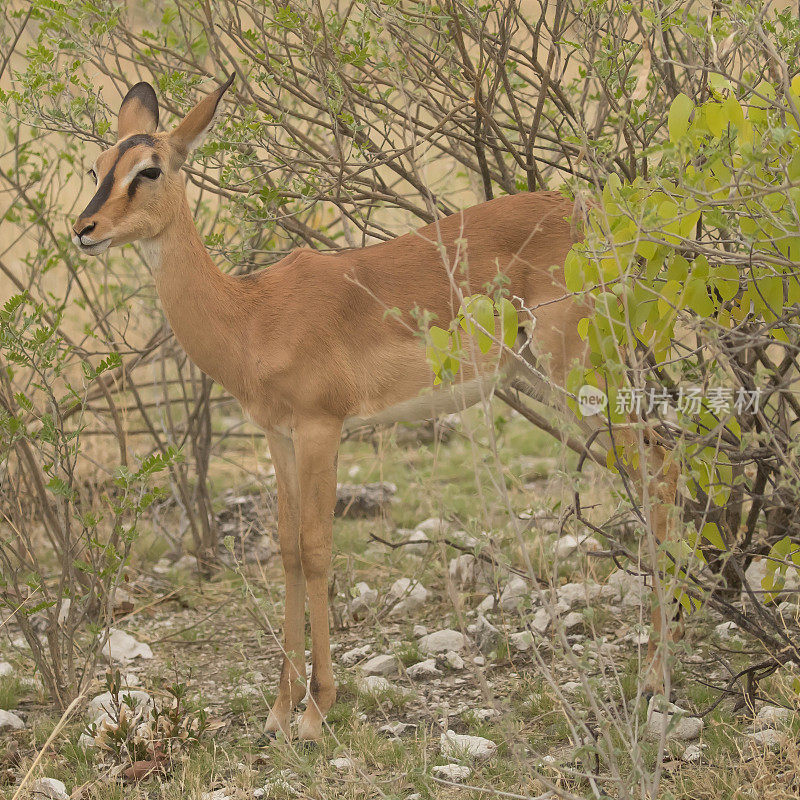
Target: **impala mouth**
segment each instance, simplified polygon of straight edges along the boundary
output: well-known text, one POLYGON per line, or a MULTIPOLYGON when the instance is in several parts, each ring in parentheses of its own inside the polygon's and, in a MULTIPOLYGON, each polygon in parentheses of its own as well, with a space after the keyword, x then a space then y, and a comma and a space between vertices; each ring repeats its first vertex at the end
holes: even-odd
POLYGON ((73 242, 83 253, 91 255, 98 255, 105 251, 109 246, 111 241, 111 237, 105 239, 99 242, 85 242, 79 237, 76 235, 72 237, 73 242))

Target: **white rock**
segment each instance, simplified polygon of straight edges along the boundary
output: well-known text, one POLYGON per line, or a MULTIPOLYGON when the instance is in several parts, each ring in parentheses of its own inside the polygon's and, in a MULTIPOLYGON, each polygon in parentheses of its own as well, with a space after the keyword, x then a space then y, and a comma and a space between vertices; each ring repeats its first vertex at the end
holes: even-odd
POLYGON ((576 612, 569 612, 563 620, 564 629, 569 633, 583 628, 585 620, 583 614, 576 612))
POLYGON ((352 769, 357 765, 350 757, 344 756, 342 757, 338 757, 330 760, 329 764, 338 770, 343 771, 352 769))
POLYGON ((265 784, 263 788, 254 789, 253 796, 257 800, 260 798, 273 798, 275 789, 281 794, 285 794, 291 796, 299 796, 300 794, 293 784, 297 781, 297 774, 289 770, 283 769, 280 774, 272 778, 265 784))
POLYGON ((479 576, 479 566, 478 561, 474 555, 466 553, 449 560, 449 575, 454 584, 462 588, 468 588, 474 586, 479 576))
POLYGON ((689 741, 698 738, 705 724, 701 718, 690 716, 686 711, 671 703, 664 704, 664 700, 654 696, 650 701, 648 708, 647 726, 648 734, 651 738, 656 739, 660 738, 667 725, 671 726, 665 737, 669 740, 689 741), (666 704, 666 712, 656 710, 666 704))
MULTIPOLYGON (((752 561, 745 573, 745 577, 750 587, 757 594, 764 588, 762 582, 766 576, 767 570, 768 559, 763 558, 752 561)), ((794 567, 789 567, 786 572, 784 585, 780 591, 783 592, 794 592, 800 589, 800 578, 797 571, 794 567)), ((749 596, 743 587, 742 594, 742 598, 749 600, 749 596)))
POLYGON ((550 610, 546 608, 541 608, 536 611, 530 624, 534 631, 535 631, 541 635, 545 634, 552 621, 552 616, 550 610))
POLYGON ((172 566, 173 569, 181 571, 197 571, 197 561, 196 557, 189 554, 186 554, 179 558, 172 566))
POLYGON ((472 633, 480 651, 486 653, 491 651, 498 643, 502 637, 500 630, 487 620, 484 615, 479 614, 475 624, 470 627, 472 633))
POLYGON ((233 795, 231 795, 228 789, 223 788, 203 793, 201 796, 201 800, 232 800, 233 795))
POLYGON ((416 727, 400 721, 393 723, 388 723, 380 727, 377 731, 393 736, 398 737, 402 735, 407 729, 416 727))
POLYGON ((610 585, 601 585, 591 581, 585 582, 571 582, 557 588, 556 593, 557 601, 566 605, 569 610, 577 605, 585 605, 600 599, 611 599, 616 597, 620 594, 615 587, 610 585))
POLYGON ((61 600, 61 604, 57 620, 57 624, 62 627, 66 622, 70 611, 72 599, 66 598, 61 600))
POLYGON ((434 654, 443 653, 451 650, 457 652, 462 650, 466 645, 465 637, 460 632, 449 629, 444 629, 425 635, 419 640, 418 645, 420 652, 427 654, 434 654))
POLYGON ((569 694, 574 694, 582 689, 582 683, 575 681, 570 681, 563 683, 560 687, 563 692, 569 694))
POLYGON ((36 798, 48 798, 48 800, 69 800, 69 794, 67 793, 65 784, 60 780, 50 777, 42 777, 32 782, 29 787, 30 794, 36 798))
POLYGON ((579 604, 585 604, 589 593, 588 584, 580 582, 571 582, 557 588, 556 593, 559 599, 565 603, 570 608, 579 604))
POLYGON ((103 654, 107 660, 122 663, 127 663, 135 658, 152 659, 153 653, 149 645, 139 642, 133 637, 121 630, 111 629, 109 637, 103 648, 103 654))
POLYGON ((639 631, 632 631, 626 638, 636 646, 639 647, 644 646, 649 644, 650 634, 648 630, 643 630, 639 631))
POLYGON ((432 543, 427 533, 422 530, 413 530, 404 541, 409 542, 402 549, 406 552, 418 555, 425 555, 432 543))
POLYGON ((533 645, 533 634, 529 631, 525 630, 525 631, 516 632, 509 635, 509 642, 513 648, 519 652, 527 652, 533 645))
POLYGON ((434 766, 431 773, 436 777, 446 780, 457 782, 465 780, 469 778, 472 771, 468 766, 455 764, 447 764, 449 765, 434 766))
POLYGON ((423 625, 419 624, 415 624, 413 628, 413 635, 416 639, 426 635, 428 632, 427 628, 423 625))
POLYGON ((394 687, 385 677, 373 675, 363 677, 357 681, 357 686, 360 691, 365 694, 374 694, 390 690, 394 687))
POLYGON ((775 748, 779 746, 783 737, 779 731, 769 728, 747 734, 748 738, 755 744, 769 748, 775 748))
POLYGON ((0 730, 8 729, 15 730, 23 729, 25 725, 22 719, 13 712, 5 710, 0 710, 0 730))
POLYGON ((135 604, 135 596, 128 590, 121 586, 113 590, 113 597, 112 606, 117 607, 125 603, 135 604))
POLYGON ((389 615, 393 617, 409 614, 419 609, 426 601, 428 597, 428 591, 420 582, 404 577, 394 582, 387 596, 387 602, 394 606, 389 615))
POLYGON ((484 666, 486 662, 484 656, 480 655, 478 655, 474 657, 473 661, 476 666, 484 666))
POLYGON ((505 611, 513 611, 519 608, 523 603, 525 598, 529 596, 530 592, 528 582, 519 576, 514 576, 506 585, 501 593, 499 603, 501 608, 505 611))
POLYGON ((168 573, 172 568, 172 564, 168 558, 161 558, 152 568, 152 572, 157 575, 164 575, 168 573))
POLYGON ((792 720, 794 713, 791 709, 768 705, 761 708, 757 713, 754 722, 772 726, 787 724, 792 720))
POLYGON ((702 748, 696 744, 690 744, 685 749, 681 756, 681 760, 691 763, 700 760, 702 756, 702 748))
POLYGON ((800 614, 800 606, 794 602, 782 601, 777 608, 778 613, 784 620, 793 621, 797 620, 797 619, 800 614))
MULTIPOLYGON (((153 701, 151 697, 145 692, 140 690, 122 689, 119 693, 119 701, 124 705, 131 703, 136 707, 146 705, 152 705, 153 701)), ((93 698, 88 705, 88 712, 91 716, 95 716, 101 712, 107 712, 113 709, 113 698, 111 692, 107 691, 93 698)))
POLYGON ((397 660, 395 656, 386 654, 377 655, 365 662, 360 668, 364 675, 375 675, 388 676, 396 674, 398 670, 397 660))
POLYGON ((493 611, 494 611, 497 601, 493 594, 489 594, 478 605, 475 610, 478 615, 484 615, 493 611))
POLYGON ((82 733, 79 737, 78 742, 78 746, 85 750, 90 749, 95 747, 97 743, 96 744, 95 738, 87 733, 82 733))
MULTIPOLYGON (((463 547, 472 548, 477 548, 481 542, 479 539, 469 534, 463 530, 449 530, 449 537, 459 542, 463 547)), ((491 540, 491 533, 482 530, 481 535, 483 541, 491 540)))
POLYGON ((378 599, 378 594, 377 590, 371 588, 367 583, 362 581, 355 584, 354 588, 355 590, 355 597, 367 598, 370 602, 374 602, 378 599))
POLYGON ((727 622, 723 622, 715 626, 715 633, 720 639, 725 640, 730 639, 732 634, 738 630, 738 627, 735 622, 729 621, 727 622))
POLYGON ((622 600, 621 605, 624 607, 638 607, 649 601, 651 591, 646 585, 644 581, 644 576, 632 575, 623 570, 619 569, 611 573, 606 584, 618 593, 622 600))
POLYGON ((445 655, 445 659, 447 663, 452 669, 456 670, 460 670, 464 668, 464 660, 457 652, 453 651, 448 651, 445 655))
POLYGON ((371 644, 366 644, 362 646, 354 648, 342 654, 341 659, 342 663, 347 666, 353 666, 367 656, 371 651, 371 644))
POLYGON ((459 734, 449 730, 441 735, 440 742, 440 748, 443 755, 447 757, 454 757, 467 756, 479 760, 489 759, 497 749, 497 744, 488 739, 482 737, 459 734))
POLYGON ((9 662, 3 661, 0 664, 0 677, 4 677, 13 674, 14 670, 12 666, 9 662))
POLYGON ((348 605, 349 610, 354 619, 360 619, 369 615, 370 610, 374 609, 378 599, 378 594, 377 590, 370 588, 368 584, 364 582, 360 582, 354 585, 355 595, 348 605))
POLYGON ((591 536, 576 536, 571 534, 567 534, 559 538, 555 543, 553 553, 556 559, 563 559, 571 555, 580 549, 585 552, 594 552, 604 549, 599 541, 591 536))
POLYGON ((485 708, 481 709, 477 709, 472 712, 474 717, 479 721, 486 721, 500 715, 500 713, 497 709, 491 708, 485 708))
POLYGON ((415 526, 415 531, 420 531, 438 533, 448 532, 451 528, 451 524, 441 518, 431 517, 421 522, 415 526))

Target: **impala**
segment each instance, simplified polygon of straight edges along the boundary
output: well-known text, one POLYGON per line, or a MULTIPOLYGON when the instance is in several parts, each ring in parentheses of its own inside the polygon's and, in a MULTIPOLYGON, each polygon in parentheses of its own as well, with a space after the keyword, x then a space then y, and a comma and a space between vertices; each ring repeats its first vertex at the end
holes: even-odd
MULTIPOLYGON (((300 739, 320 738, 324 719, 336 696, 329 641, 328 592, 338 447, 344 426, 418 419, 461 408, 479 399, 504 372, 478 362, 462 371, 459 391, 432 387, 433 376, 418 329, 408 322, 414 309, 424 309, 445 325, 457 314, 462 298, 451 266, 466 247, 469 283, 478 290, 503 274, 510 297, 536 312, 535 345, 552 378, 561 381, 572 361, 584 354, 576 323, 585 312, 568 295, 552 265, 562 265, 573 242, 570 219, 573 204, 554 192, 525 193, 501 197, 440 220, 417 231, 380 244, 329 254, 301 248, 272 266, 245 278, 223 274, 212 262, 195 227, 185 193, 182 164, 207 133, 231 79, 209 94, 170 133, 157 132, 159 113, 155 92, 148 83, 136 83, 124 98, 118 116, 118 142, 100 154, 92 169, 98 190, 73 226, 75 244, 85 253, 96 255, 113 246, 138 241, 155 278, 156 288, 172 330, 192 361, 239 400, 246 414, 265 431, 275 469, 278 498, 278 531, 286 585, 283 663, 277 697, 267 720, 267 731, 289 733, 291 713, 307 693, 304 652, 305 594, 309 602, 312 648, 309 702, 297 726, 300 739)), ((667 536, 666 505, 675 497, 669 480, 652 490, 665 506, 655 505, 651 521, 658 537, 667 536)), ((653 624, 660 630, 663 613, 655 611, 653 624)))

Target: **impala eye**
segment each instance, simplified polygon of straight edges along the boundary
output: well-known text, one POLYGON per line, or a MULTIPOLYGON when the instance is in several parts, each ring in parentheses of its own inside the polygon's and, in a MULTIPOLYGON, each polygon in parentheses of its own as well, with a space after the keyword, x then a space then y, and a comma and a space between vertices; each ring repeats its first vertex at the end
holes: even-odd
POLYGON ((138 176, 146 178, 150 180, 154 180, 158 178, 162 173, 161 169, 157 167, 152 167, 139 171, 138 176))

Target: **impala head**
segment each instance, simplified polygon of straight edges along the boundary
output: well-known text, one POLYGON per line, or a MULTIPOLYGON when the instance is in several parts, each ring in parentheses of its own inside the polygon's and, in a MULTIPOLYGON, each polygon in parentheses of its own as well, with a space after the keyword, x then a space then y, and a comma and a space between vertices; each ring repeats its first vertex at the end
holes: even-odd
POLYGON ((155 91, 149 83, 141 82, 132 87, 123 100, 118 115, 118 139, 115 145, 99 155, 90 171, 97 185, 96 192, 73 226, 73 241, 85 254, 98 255, 111 246, 158 237, 183 201, 184 187, 181 168, 189 153, 201 143, 212 126, 220 100, 233 81, 232 74, 224 85, 209 94, 189 112, 182 122, 169 133, 157 133, 159 111, 155 91))

